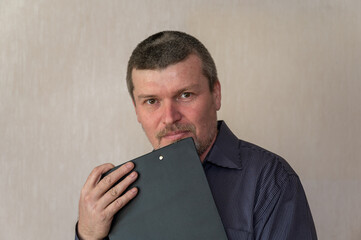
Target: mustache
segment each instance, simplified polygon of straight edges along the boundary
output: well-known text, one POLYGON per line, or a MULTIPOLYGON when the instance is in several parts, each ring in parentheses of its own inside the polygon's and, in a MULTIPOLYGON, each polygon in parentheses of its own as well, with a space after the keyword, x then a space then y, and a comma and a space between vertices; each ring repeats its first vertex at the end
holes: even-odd
POLYGON ((160 131, 156 134, 156 138, 159 140, 163 137, 170 133, 171 132, 181 131, 184 132, 192 132, 195 136, 196 129, 194 125, 190 124, 183 124, 178 123, 174 124, 166 125, 165 128, 160 131))

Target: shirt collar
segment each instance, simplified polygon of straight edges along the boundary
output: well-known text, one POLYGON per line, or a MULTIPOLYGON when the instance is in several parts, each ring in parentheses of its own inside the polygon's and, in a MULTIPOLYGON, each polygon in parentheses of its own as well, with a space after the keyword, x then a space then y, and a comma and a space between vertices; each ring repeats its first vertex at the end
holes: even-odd
POLYGON ((218 133, 215 142, 212 147, 205 160, 204 163, 209 162, 218 166, 228 168, 241 170, 242 166, 240 157, 239 146, 239 141, 237 137, 233 134, 224 121, 218 121, 218 133))

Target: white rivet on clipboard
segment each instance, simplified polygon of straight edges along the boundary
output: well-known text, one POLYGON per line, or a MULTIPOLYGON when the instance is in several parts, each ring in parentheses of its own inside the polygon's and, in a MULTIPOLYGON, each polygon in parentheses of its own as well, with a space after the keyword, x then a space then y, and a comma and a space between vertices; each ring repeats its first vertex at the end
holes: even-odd
POLYGON ((159 156, 159 160, 163 160, 163 156, 161 156, 163 155, 159 156))

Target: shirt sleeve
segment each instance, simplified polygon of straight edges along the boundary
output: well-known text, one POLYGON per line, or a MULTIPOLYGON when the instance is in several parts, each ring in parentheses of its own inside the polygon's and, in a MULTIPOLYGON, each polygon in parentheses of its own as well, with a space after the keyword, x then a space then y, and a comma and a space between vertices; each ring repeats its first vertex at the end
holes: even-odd
POLYGON ((267 167, 260 179, 258 187, 258 195, 254 212, 254 235, 255 239, 260 240, 270 239, 315 240, 317 239, 316 231, 309 206, 306 197, 304 190, 298 176, 293 172, 289 172, 284 168, 282 164, 275 164, 277 166, 267 167))
MULTIPOLYGON (((75 230, 75 238, 73 239, 78 240, 80 240, 78 236, 78 230, 77 232, 78 224, 79 223, 76 223, 75 230)), ((109 238, 107 237, 103 240, 109 240, 109 238)))

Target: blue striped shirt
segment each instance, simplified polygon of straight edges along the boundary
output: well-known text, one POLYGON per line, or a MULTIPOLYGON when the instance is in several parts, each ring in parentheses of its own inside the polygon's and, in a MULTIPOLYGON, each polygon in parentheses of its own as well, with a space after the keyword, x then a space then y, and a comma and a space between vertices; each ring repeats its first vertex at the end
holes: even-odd
POLYGON ((229 240, 268 239, 282 240, 286 239, 299 240, 317 239, 316 231, 309 206, 302 186, 298 176, 285 160, 275 154, 250 143, 240 140, 234 135, 223 121, 219 121, 217 138, 212 148, 208 154, 203 164, 206 175, 215 201, 229 240))

